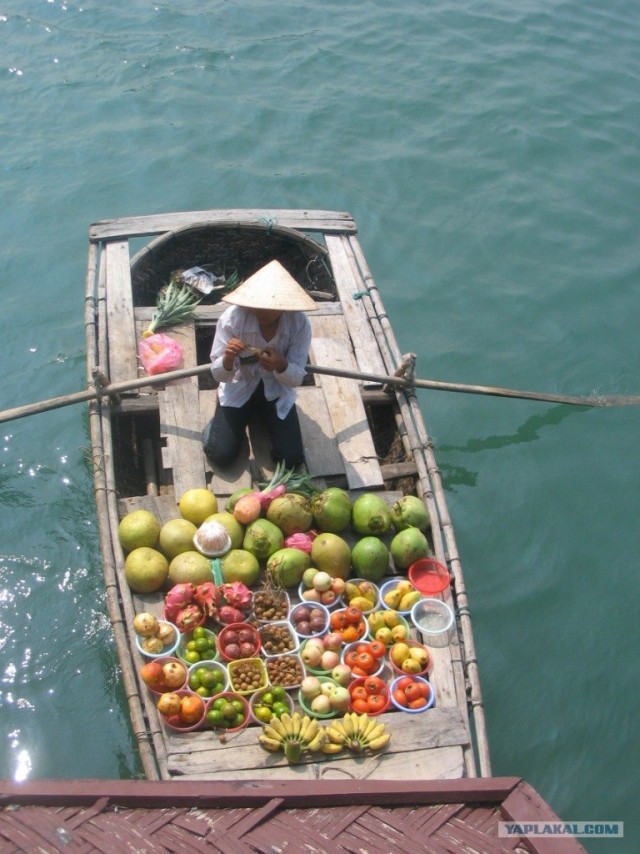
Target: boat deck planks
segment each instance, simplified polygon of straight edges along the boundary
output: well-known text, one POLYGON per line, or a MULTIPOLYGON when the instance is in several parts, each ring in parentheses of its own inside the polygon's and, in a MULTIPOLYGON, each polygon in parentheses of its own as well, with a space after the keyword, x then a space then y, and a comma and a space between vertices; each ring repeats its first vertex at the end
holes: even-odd
MULTIPOLYGON (((96 337, 101 339, 96 352, 104 352, 107 331, 111 379, 127 379, 140 374, 136 343, 152 317, 153 307, 133 304, 128 239, 169 232, 202 222, 245 223, 272 220, 281 226, 322 232, 340 301, 318 303, 318 310, 309 314, 312 330, 311 363, 379 374, 394 371, 398 349, 375 296, 375 287, 356 236, 355 224, 348 214, 318 211, 209 211, 120 219, 92 226, 91 237, 101 252, 96 279, 96 337)), ((362 779, 391 780, 458 778, 476 775, 464 677, 464 647, 457 633, 448 647, 432 650, 437 707, 420 715, 386 714, 393 726, 393 739, 385 753, 359 760, 348 755, 305 762, 290 768, 280 755, 267 754, 256 742, 256 725, 230 737, 224 746, 213 732, 174 734, 163 725, 155 707, 155 698, 138 679, 137 668, 144 661, 134 648, 132 628, 126 625, 132 663, 127 690, 128 700, 141 708, 147 730, 141 738, 151 744, 152 764, 147 757, 145 774, 165 780, 266 780, 362 779)), ((307 467, 319 484, 336 483, 350 489, 354 497, 361 491, 376 490, 391 504, 403 493, 384 483, 383 472, 405 477, 418 472, 418 494, 429 499, 433 522, 439 526, 441 512, 426 473, 421 436, 405 436, 409 406, 402 390, 386 395, 365 390, 362 382, 315 374, 297 392, 307 467), (381 464, 369 420, 371 410, 388 413, 400 428, 405 457, 381 464)), ((228 471, 212 467, 202 452, 202 430, 215 411, 217 394, 210 381, 194 377, 144 389, 114 405, 111 416, 158 418, 158 435, 144 439, 146 456, 160 461, 158 484, 150 473, 147 493, 117 498, 117 488, 111 487, 114 519, 140 507, 153 511, 163 523, 178 516, 177 500, 186 489, 207 484, 222 504, 230 493, 269 478, 274 469, 264 431, 252 429, 244 452, 228 471)), ((195 367, 213 336, 223 305, 198 305, 194 321, 168 331, 184 345, 184 367, 195 367)), ((132 595, 119 579, 121 598, 131 597, 124 610, 123 623, 138 610, 162 614, 163 594, 132 595)), ((440 560, 458 559, 444 552, 444 539, 438 526, 432 542, 440 560)), ((115 563, 124 561, 115 531, 111 537, 115 563)))
MULTIPOLYGON (((369 488, 382 486, 383 480, 360 391, 360 387, 357 381, 340 379, 332 376, 323 375, 318 378, 326 400, 331 402, 328 406, 329 414, 333 429, 343 460, 348 483, 350 489, 369 488)), ((355 367, 350 349, 339 339, 313 337, 311 351, 315 363, 351 370, 355 367)))

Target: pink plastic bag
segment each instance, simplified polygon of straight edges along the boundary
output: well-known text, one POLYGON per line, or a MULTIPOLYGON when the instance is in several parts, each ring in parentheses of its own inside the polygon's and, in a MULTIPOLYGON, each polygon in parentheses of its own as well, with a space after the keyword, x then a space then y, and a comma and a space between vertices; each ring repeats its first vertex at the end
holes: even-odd
POLYGON ((183 348, 181 344, 163 333, 156 333, 146 338, 142 338, 139 343, 138 350, 139 356, 147 374, 152 375, 158 374, 176 369, 180 367, 183 355, 183 348))

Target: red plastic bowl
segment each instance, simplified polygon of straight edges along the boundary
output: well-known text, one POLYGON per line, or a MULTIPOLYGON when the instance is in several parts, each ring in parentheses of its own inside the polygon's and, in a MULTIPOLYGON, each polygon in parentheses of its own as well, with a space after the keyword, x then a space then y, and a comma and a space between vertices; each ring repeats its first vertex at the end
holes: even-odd
MULTIPOLYGON (((386 683, 380 693, 385 699, 385 705, 376 711, 366 711, 369 717, 375 716, 383 713, 388 710, 391 700, 389 688, 386 683)), ((355 689, 365 685, 368 679, 364 677, 360 677, 353 680, 348 687, 349 693, 352 699, 355 689)), ((349 707, 351 711, 358 711, 354 709, 351 701, 349 707)), ((358 714, 362 714, 364 712, 357 712, 358 714)))
POLYGON ((445 565, 434 559, 430 558, 424 558, 415 562, 409 567, 408 574, 408 578, 415 588, 425 595, 430 596, 444 592, 450 585, 450 578, 448 569, 445 565))
POLYGON ((245 658, 252 658, 259 654, 261 647, 261 642, 260 635, 257 629, 248 623, 234 623, 224 626, 218 634, 216 642, 219 653, 223 660, 228 662, 245 658), (225 652, 225 648, 232 633, 250 632, 255 651, 250 655, 241 654, 236 657, 229 656, 225 652))

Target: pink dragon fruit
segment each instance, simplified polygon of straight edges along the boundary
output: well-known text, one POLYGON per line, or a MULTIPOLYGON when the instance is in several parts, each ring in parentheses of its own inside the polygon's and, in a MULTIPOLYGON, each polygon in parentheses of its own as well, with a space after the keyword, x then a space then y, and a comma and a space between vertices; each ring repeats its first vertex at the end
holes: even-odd
POLYGON ((177 616, 181 610, 192 603, 195 591, 194 585, 188 582, 174 585, 168 592, 165 597, 165 617, 170 621, 176 623, 177 616))
POLYGON ((290 548, 295 548, 304 552, 310 554, 313 542, 317 535, 316 530, 310 530, 303 533, 295 533, 288 536, 284 542, 284 546, 290 548))
POLYGON ((189 604, 180 610, 176 616, 175 620, 175 624, 181 632, 187 632, 200 625, 204 622, 206 615, 197 604, 189 604))
POLYGON ((194 600, 206 615, 213 618, 217 618, 217 614, 220 597, 220 589, 212 582, 206 582, 195 587, 194 600))
POLYGON ((221 601, 230 606, 239 610, 249 611, 252 603, 252 593, 247 586, 240 582, 232 582, 223 584, 220 589, 221 597, 221 601))

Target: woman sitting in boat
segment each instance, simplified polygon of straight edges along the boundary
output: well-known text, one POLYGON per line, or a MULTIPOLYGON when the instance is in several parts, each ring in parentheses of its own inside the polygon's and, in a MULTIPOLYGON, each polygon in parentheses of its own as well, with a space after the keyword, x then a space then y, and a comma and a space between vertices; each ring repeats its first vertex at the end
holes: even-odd
POLYGON ((317 308, 313 300, 278 261, 272 261, 259 270, 222 300, 230 304, 218 321, 211 353, 212 375, 219 384, 217 409, 203 433, 204 451, 211 463, 224 467, 232 463, 240 451, 249 423, 253 421, 263 424, 269 433, 273 462, 283 462, 288 469, 303 463, 304 455, 299 420, 295 404, 297 387, 303 382, 311 338, 311 327, 305 312, 317 308))

